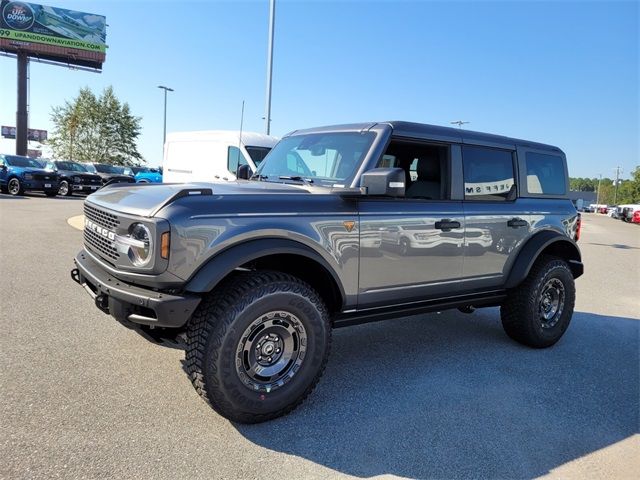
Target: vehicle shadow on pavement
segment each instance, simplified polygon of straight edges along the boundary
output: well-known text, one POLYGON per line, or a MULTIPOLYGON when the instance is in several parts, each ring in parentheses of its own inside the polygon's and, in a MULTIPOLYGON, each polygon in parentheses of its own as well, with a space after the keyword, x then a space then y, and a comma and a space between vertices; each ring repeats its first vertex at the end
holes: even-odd
POLYGON ((329 365, 316 390, 303 405, 289 416, 259 425, 234 425, 240 433, 254 443, 268 449, 294 455, 346 474, 364 477, 388 474, 411 478, 527 478, 545 474, 554 468, 625 439, 638 431, 638 399, 640 394, 638 364, 640 320, 576 312, 569 330, 556 346, 545 350, 531 349, 512 342, 502 331, 497 309, 486 309, 469 316, 453 311, 336 330, 329 365))

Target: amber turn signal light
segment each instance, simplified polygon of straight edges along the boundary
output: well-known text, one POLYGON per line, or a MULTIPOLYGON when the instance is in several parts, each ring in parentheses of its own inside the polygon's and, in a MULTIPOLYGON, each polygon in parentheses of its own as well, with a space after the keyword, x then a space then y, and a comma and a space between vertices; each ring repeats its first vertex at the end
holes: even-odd
POLYGON ((169 259, 170 241, 170 232, 166 232, 161 235, 161 258, 165 259, 169 259))

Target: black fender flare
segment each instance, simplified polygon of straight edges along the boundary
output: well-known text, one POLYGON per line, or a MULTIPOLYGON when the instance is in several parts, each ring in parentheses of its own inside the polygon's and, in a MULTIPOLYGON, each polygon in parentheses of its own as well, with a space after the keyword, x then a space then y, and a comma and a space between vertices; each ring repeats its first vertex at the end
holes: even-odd
POLYGON ((583 274, 584 268, 581 259, 581 253, 575 241, 556 231, 546 230, 536 234, 526 242, 519 253, 508 276, 505 286, 507 288, 511 288, 515 287, 523 281, 528 275, 533 265, 543 251, 549 249, 553 253, 562 252, 561 257, 568 262, 574 277, 577 278, 583 274))
POLYGON ((234 245, 215 255, 190 278, 184 288, 185 292, 204 293, 209 292, 224 278, 235 269, 251 261, 268 255, 289 254, 304 256, 320 264, 331 276, 339 289, 342 302, 346 300, 345 291, 339 276, 331 265, 318 253, 310 247, 294 240, 279 238, 268 238, 251 240, 234 245))

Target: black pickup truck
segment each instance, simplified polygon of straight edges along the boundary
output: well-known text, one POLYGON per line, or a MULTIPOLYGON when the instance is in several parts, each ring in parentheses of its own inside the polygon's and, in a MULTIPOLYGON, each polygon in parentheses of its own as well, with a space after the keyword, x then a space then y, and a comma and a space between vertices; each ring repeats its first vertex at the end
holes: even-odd
POLYGON ((565 154, 556 147, 489 134, 404 122, 384 122, 318 128, 290 133, 275 146, 252 176, 240 167, 239 181, 208 184, 109 185, 85 201, 84 248, 77 254, 71 276, 91 294, 97 307, 128 326, 142 326, 186 337, 186 366, 196 391, 219 413, 237 422, 261 422, 287 413, 299 405, 319 381, 328 358, 332 328, 395 317, 454 308, 467 312, 480 307, 499 306, 504 330, 511 339, 535 348, 549 347, 559 340, 570 323, 575 299, 574 279, 584 273, 579 249, 580 217, 568 196, 568 178, 565 154))

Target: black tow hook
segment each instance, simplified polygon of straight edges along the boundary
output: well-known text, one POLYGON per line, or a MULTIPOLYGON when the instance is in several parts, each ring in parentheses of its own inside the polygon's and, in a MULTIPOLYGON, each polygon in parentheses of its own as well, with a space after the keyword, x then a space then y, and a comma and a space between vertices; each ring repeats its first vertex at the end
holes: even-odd
POLYGON ((108 297, 107 295, 102 294, 98 294, 95 298, 95 306, 106 314, 109 314, 108 297))
POLYGON ((70 274, 73 281, 79 284, 81 284, 80 274, 78 268, 75 268, 70 271, 70 274))

